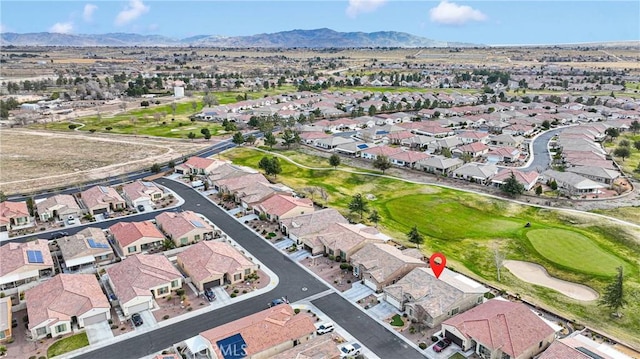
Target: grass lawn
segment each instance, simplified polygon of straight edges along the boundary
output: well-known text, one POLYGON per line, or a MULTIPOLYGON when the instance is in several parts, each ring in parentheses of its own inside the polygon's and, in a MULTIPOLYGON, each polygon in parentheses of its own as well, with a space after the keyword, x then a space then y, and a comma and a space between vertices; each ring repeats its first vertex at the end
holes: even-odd
POLYGON ((593 210, 592 212, 601 214, 613 217, 622 219, 629 222, 640 224, 640 207, 619 207, 619 208, 603 210, 599 209, 597 210, 593 210))
POLYGON ((89 341, 85 332, 84 332, 64 338, 57 341, 50 346, 47 351, 47 357, 51 358, 89 345, 89 341))
POLYGON ((610 276, 616 274, 616 267, 623 266, 625 272, 629 272, 629 265, 621 259, 614 255, 600 248, 592 241, 588 238, 578 233, 562 229, 538 229, 527 232, 527 237, 537 252, 551 261, 561 266, 585 273, 589 273, 600 276, 610 276))
POLYGON ((449 359, 466 359, 465 356, 459 353, 454 353, 453 355, 448 358, 449 359))
POLYGON ((616 161, 623 169, 626 174, 633 177, 637 180, 640 180, 640 173, 634 171, 640 166, 640 151, 634 148, 634 141, 640 141, 640 134, 636 135, 630 133, 624 133, 619 137, 612 143, 607 142, 604 144, 607 151, 612 153, 618 147, 618 143, 622 140, 626 140, 630 142, 630 147, 631 156, 623 160, 619 157, 615 157, 616 161))
MULTIPOLYGON (((632 292, 640 293, 640 279, 638 267, 640 260, 640 236, 638 231, 601 219, 530 207, 468 193, 431 186, 413 184, 393 179, 348 173, 331 169, 307 170, 282 160, 282 172, 275 180, 298 190, 311 186, 323 186, 329 194, 328 205, 339 210, 344 215, 360 222, 359 216, 348 212, 348 204, 353 194, 360 193, 370 195, 369 208, 377 210, 381 218, 378 228, 399 242, 412 246, 407 240, 407 233, 415 224, 425 238, 425 243, 420 246, 427 256, 436 251, 444 253, 447 257, 448 267, 520 295, 524 298, 549 308, 562 315, 601 330, 640 347, 640 302, 632 299, 632 292), (624 266, 629 305, 625 308, 623 318, 610 320, 610 311, 594 302, 579 302, 550 289, 531 285, 517 279, 506 270, 502 271, 502 283, 497 283, 492 253, 493 246, 498 246, 508 259, 530 261, 544 266, 551 275, 566 280, 587 285, 599 292, 611 281, 611 268, 620 265, 624 266), (540 250, 540 243, 550 238, 555 241, 553 250, 540 250), (606 268, 593 269, 598 263, 605 263, 606 268), (531 228, 524 228, 527 222, 531 222, 531 228)), ((237 164, 255 168, 264 153, 248 148, 239 148, 222 154, 237 164)), ((295 161, 304 164, 312 164, 325 161, 298 153, 295 161)))
POLYGON ((399 314, 397 314, 392 317, 392 320, 390 324, 393 326, 395 326, 399 327, 404 326, 404 322, 402 318, 399 314))

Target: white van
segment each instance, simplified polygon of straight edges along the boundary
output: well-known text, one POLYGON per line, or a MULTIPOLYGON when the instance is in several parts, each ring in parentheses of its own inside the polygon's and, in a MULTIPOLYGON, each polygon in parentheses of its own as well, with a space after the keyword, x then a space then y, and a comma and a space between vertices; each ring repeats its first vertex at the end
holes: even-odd
POLYGON ((321 335, 334 331, 334 324, 330 322, 326 322, 321 324, 317 327, 316 333, 317 335, 321 335))

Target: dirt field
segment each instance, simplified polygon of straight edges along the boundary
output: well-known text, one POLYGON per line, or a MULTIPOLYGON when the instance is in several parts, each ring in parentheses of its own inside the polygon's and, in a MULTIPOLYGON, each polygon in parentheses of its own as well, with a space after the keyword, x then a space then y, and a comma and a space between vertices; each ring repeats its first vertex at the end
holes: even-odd
POLYGON ((140 137, 74 133, 62 133, 9 129, 3 129, 0 138, 0 151, 2 155, 0 162, 0 190, 6 194, 27 193, 46 188, 65 187, 81 182, 119 175, 128 172, 150 167, 154 162, 162 162, 181 157, 212 144, 204 142, 146 138, 140 137))

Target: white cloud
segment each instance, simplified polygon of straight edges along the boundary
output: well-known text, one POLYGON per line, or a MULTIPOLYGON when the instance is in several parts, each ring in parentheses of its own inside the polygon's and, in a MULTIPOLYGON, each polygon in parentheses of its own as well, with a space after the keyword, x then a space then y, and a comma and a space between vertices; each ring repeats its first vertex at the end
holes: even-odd
POLYGON ((87 22, 91 22, 93 18, 93 14, 98 8, 98 6, 93 4, 86 4, 84 7, 82 16, 84 21, 87 22))
POLYGON ((136 19, 150 10, 150 7, 144 4, 142 0, 130 0, 128 5, 117 15, 115 20, 115 24, 120 26, 128 23, 136 19))
POLYGON ((457 4, 443 0, 435 7, 429 10, 430 21, 447 25, 462 25, 471 21, 485 21, 488 17, 480 11, 469 6, 457 4))
POLYGON ((72 32, 73 30, 73 23, 71 22, 58 22, 49 28, 49 32, 54 33, 58 33, 67 34, 72 32))
POLYGON ((0 33, 3 33, 8 32, 8 29, 4 24, 0 23, 0 33))
POLYGON ((363 13, 373 12, 387 2, 387 0, 349 0, 349 4, 346 10, 346 14, 350 17, 353 18, 357 17, 358 14, 363 13))

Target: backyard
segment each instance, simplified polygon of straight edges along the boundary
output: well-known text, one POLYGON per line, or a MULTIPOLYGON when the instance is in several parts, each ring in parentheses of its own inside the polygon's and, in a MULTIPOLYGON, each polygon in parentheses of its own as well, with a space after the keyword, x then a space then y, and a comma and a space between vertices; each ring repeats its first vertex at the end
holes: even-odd
MULTIPOLYGON (((322 187, 330 194, 326 204, 339 210, 346 216, 358 221, 360 216, 348 214, 348 203, 353 194, 361 193, 370 198, 369 207, 378 211, 381 217, 378 228, 395 239, 409 246, 406 235, 414 224, 425 237, 425 244, 420 248, 428 254, 437 251, 447 255, 449 267, 505 289, 535 303, 539 303, 566 317, 605 331, 636 346, 640 346, 640 303, 630 300, 622 318, 610 320, 610 311, 594 302, 579 302, 548 288, 531 285, 518 279, 506 270, 502 270, 502 282, 497 282, 492 248, 498 248, 510 259, 534 262, 544 266, 551 276, 589 286, 599 292, 611 281, 615 266, 622 265, 625 269, 625 285, 630 295, 640 290, 640 280, 638 274, 638 262, 640 258, 639 230, 593 217, 525 206, 460 191, 425 185, 413 184, 389 178, 372 177, 333 170, 327 166, 327 170, 307 170, 281 160, 282 172, 275 180, 298 190, 311 186, 322 187), (549 235, 559 239, 554 251, 540 249, 540 239, 549 235), (584 255, 595 255, 598 261, 584 260, 584 255), (573 260, 562 260, 582 252, 573 260), (604 268, 597 266, 606 261, 604 268)), ((238 164, 255 168, 264 153, 246 148, 232 150, 222 155, 238 164)), ((317 157, 306 161, 304 155, 298 154, 296 160, 301 163, 318 163, 317 157)))

